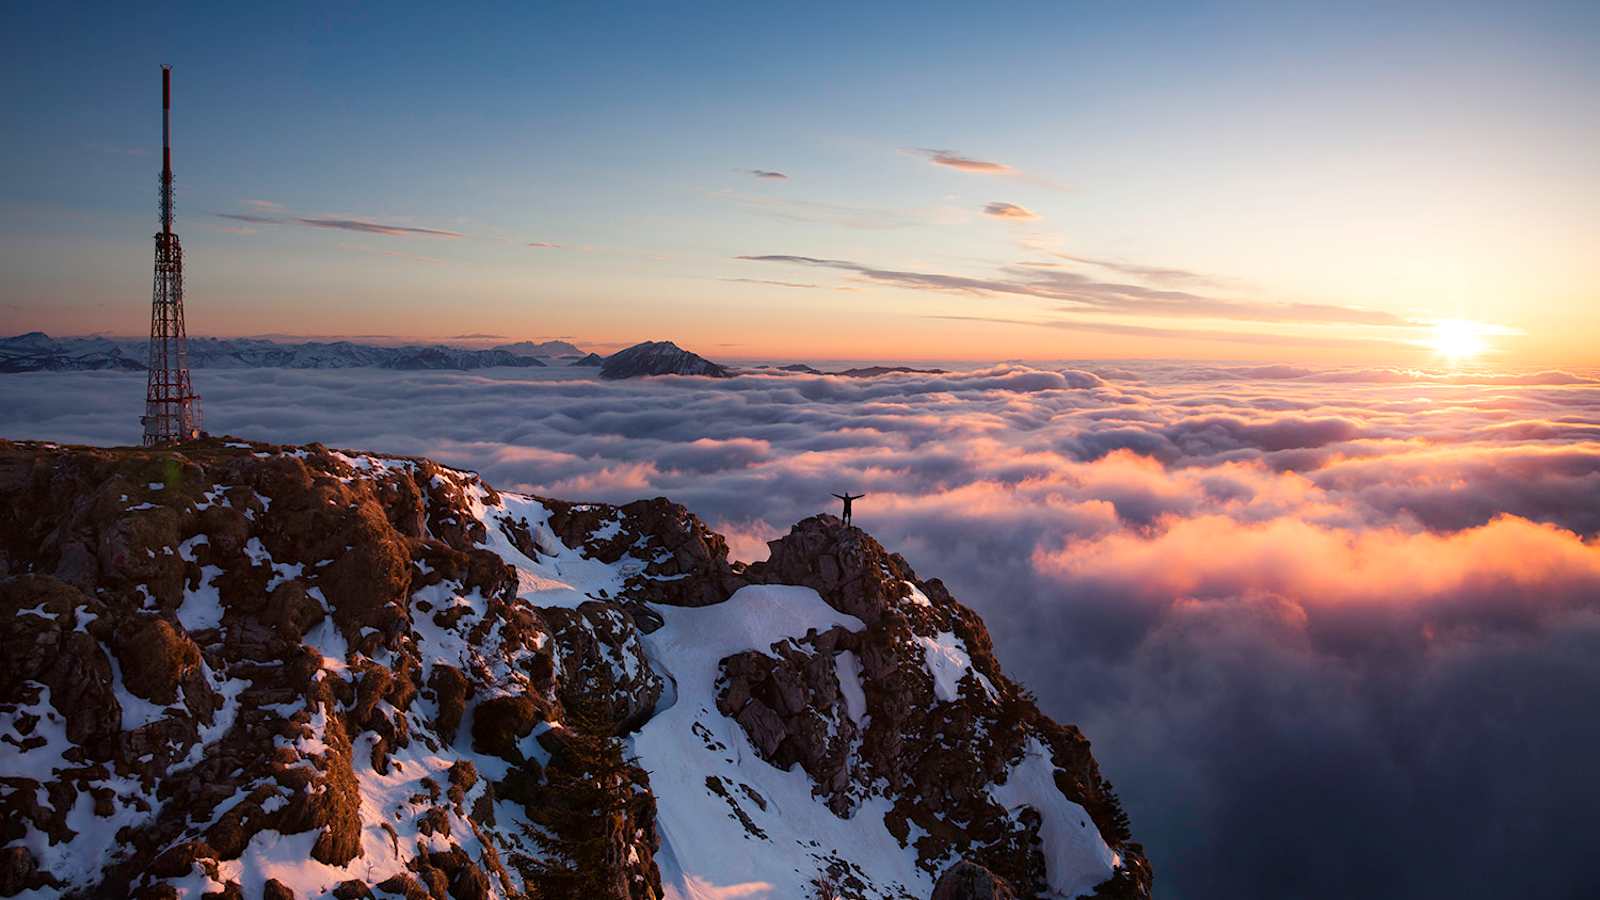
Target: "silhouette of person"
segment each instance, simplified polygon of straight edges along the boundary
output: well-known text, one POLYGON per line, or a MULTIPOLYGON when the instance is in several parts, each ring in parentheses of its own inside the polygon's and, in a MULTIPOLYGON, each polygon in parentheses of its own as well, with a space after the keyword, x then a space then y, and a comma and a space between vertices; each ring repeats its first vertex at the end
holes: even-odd
POLYGON ((858 495, 849 495, 847 491, 845 494, 833 494, 831 495, 843 501, 843 508, 842 521, 845 526, 850 526, 852 521, 852 502, 865 496, 864 494, 858 495))

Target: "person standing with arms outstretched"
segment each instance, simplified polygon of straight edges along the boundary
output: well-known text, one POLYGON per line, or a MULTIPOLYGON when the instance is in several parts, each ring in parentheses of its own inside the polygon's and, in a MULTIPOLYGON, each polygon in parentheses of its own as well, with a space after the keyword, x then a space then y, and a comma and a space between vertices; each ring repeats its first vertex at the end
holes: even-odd
POLYGON ((860 499, 866 495, 850 495, 847 491, 845 494, 833 494, 831 495, 843 501, 843 508, 842 521, 845 526, 850 526, 852 522, 852 501, 860 499))

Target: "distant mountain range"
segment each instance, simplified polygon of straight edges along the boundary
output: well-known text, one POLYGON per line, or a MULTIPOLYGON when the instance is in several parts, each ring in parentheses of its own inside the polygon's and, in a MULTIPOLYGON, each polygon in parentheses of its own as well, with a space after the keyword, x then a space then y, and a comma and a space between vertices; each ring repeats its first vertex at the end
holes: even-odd
MULTIPOLYGON (((346 341, 283 343, 254 338, 194 338, 189 341, 189 364, 194 369, 276 368, 305 369, 334 369, 368 367, 407 370, 465 370, 495 367, 543 367, 554 363, 557 354, 581 357, 584 351, 565 342, 524 343, 489 349, 467 349, 442 345, 381 346, 346 341), (537 351, 554 351, 545 359, 537 351)), ((146 340, 101 337, 53 339, 41 331, 0 339, 0 374, 40 371, 144 370, 147 351, 146 340)))
MULTIPOLYGON (((391 346, 341 341, 280 342, 261 338, 192 338, 189 342, 189 365, 195 369, 235 369, 258 368, 314 369, 379 368, 399 370, 472 370, 496 367, 571 367, 598 368, 600 377, 610 380, 663 375, 680 375, 730 379, 740 370, 714 363, 669 341, 645 341, 605 357, 565 341, 519 341, 481 350, 439 344, 391 346)), ((147 342, 144 338, 77 337, 54 339, 41 331, 0 338, 0 374, 48 371, 142 371, 146 368, 147 342)), ((801 363, 746 371, 867 378, 898 373, 936 374, 945 370, 876 366, 828 372, 801 363)))
MULTIPOLYGON (((854 368, 830 372, 818 369, 806 364, 791 364, 776 367, 773 371, 815 375, 829 375, 858 378, 869 378, 892 374, 947 374, 948 370, 940 369, 922 369, 903 366, 877 366, 854 368)), ((768 366, 758 366, 762 369, 773 369, 768 366)))
POLYGON ((509 352, 519 355, 546 358, 573 357, 584 357, 586 351, 566 341, 553 340, 542 342, 523 341, 494 346, 492 350, 509 352))

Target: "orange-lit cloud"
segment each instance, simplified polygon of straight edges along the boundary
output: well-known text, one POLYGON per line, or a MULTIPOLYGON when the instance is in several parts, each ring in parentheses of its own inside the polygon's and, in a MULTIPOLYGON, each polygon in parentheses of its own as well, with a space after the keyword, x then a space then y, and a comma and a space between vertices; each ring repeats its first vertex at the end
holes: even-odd
POLYGON ((1009 166, 1001 163, 969 157, 952 150, 943 150, 918 148, 910 152, 926 157, 933 164, 970 172, 989 174, 1013 174, 1016 170, 1009 166))
MULTIPOLYGON (((1600 672, 1600 387, 1591 371, 1467 372, 1152 362, 985 369, 861 379, 771 373, 602 383, 579 371, 436 373, 195 370, 212 425, 222 432, 428 455, 479 471, 496 487, 587 501, 669 496, 727 532, 736 557, 753 560, 798 518, 834 509, 833 491, 862 491, 855 522, 981 613, 1009 673, 1037 692, 1046 709, 1093 734, 1143 832, 1172 847, 1194 834, 1236 834, 1291 809, 1299 835, 1374 852, 1410 844, 1419 827, 1454 841, 1514 842, 1531 853, 1563 838, 1583 818, 1544 816, 1591 780, 1600 672), (1491 784, 1515 771, 1514 791, 1463 791, 1461 785, 1491 784), (1481 835, 1483 820, 1525 822, 1512 834, 1481 835), (1403 815, 1371 814, 1404 797, 1403 815)), ((0 409, 0 433, 102 443, 135 440, 143 376, 48 372, 0 409)), ((1254 865, 1272 867, 1278 854, 1244 849, 1254 865)))

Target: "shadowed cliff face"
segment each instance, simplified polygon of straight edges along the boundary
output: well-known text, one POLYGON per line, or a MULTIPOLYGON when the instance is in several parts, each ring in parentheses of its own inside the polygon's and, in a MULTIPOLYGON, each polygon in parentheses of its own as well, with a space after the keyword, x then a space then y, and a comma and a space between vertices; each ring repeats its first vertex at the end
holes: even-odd
POLYGON ((681 507, 660 499, 610 507, 498 493, 475 476, 425 461, 217 440, 173 451, 105 450, 0 442, 0 743, 0 897, 35 888, 71 895, 224 896, 676 897, 715 887, 793 896, 825 882, 846 897, 928 897, 943 872, 939 896, 1018 894, 1149 896, 1150 870, 1081 734, 1049 720, 1001 670, 979 618, 863 533, 824 515, 799 523, 759 566, 729 564, 725 542, 681 507), (716 829, 729 829, 749 870, 726 871, 716 829))

